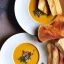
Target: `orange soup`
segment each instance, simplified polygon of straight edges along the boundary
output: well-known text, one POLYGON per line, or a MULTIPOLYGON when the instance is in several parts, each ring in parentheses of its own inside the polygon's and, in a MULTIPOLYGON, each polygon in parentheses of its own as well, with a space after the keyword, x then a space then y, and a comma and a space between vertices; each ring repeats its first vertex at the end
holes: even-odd
POLYGON ((48 24, 55 18, 50 14, 49 16, 45 15, 45 14, 40 16, 40 17, 35 16, 33 12, 35 10, 37 3, 38 0, 30 0, 29 7, 29 12, 31 17, 36 21, 44 25, 48 24))
POLYGON ((14 52, 13 52, 13 59, 15 64, 26 64, 27 63, 27 64, 38 64, 38 60, 39 60, 39 54, 37 48, 33 45, 28 43, 23 43, 23 44, 21 44, 15 48, 14 52), (30 57, 29 60, 28 57, 30 57), (27 60, 25 58, 27 58, 27 60), (24 58, 24 57, 26 57, 24 58), (30 54, 31 54, 31 55, 30 54), (29 55, 30 55, 30 56, 29 55))

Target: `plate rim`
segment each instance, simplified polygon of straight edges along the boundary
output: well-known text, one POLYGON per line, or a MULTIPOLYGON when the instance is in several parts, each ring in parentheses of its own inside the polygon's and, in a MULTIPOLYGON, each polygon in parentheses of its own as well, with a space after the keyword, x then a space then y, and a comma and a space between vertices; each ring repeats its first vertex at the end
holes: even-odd
POLYGON ((22 29, 26 32, 28 33, 20 24, 18 21, 15 10, 16 5, 16 1, 18 0, 15 0, 14 7, 14 12, 17 22, 22 29))

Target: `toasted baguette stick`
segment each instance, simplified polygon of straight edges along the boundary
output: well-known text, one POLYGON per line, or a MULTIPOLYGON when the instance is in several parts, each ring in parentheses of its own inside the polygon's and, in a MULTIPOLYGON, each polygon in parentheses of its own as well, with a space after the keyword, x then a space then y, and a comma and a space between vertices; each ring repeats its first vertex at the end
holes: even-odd
POLYGON ((58 15, 62 15, 62 8, 60 2, 60 0, 54 0, 55 6, 56 6, 56 10, 58 15))
POLYGON ((48 9, 46 4, 46 0, 39 0, 38 7, 38 9, 45 13, 46 14, 48 14, 48 9))
POLYGON ((48 3, 52 14, 54 16, 58 15, 57 14, 57 13, 55 5, 54 0, 47 0, 48 3))
POLYGON ((48 14, 48 11, 47 6, 45 6, 43 12, 46 14, 48 14))
POLYGON ((48 57, 47 64, 52 64, 52 50, 51 43, 47 44, 47 45, 48 57))
POLYGON ((64 57, 62 53, 60 51, 60 60, 59 64, 64 64, 64 57))
POLYGON ((62 53, 64 56, 64 38, 60 38, 62 39, 59 39, 57 43, 55 43, 55 44, 62 53))
POLYGON ((58 47, 54 47, 56 46, 52 44, 53 53, 52 64, 59 64, 59 52, 57 48, 58 47))

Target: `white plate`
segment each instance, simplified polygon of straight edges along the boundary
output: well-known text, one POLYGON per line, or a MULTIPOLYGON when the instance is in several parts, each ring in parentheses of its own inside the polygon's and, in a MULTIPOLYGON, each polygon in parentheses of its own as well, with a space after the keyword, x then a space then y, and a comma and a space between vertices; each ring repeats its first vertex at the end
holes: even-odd
POLYGON ((45 64, 47 64, 47 55, 46 51, 47 53, 45 46, 45 44, 38 42, 36 37, 35 36, 31 36, 28 34, 24 33, 21 33, 17 34, 9 38, 4 44, 1 49, 1 55, 0 59, 1 57, 0 64, 14 64, 12 58, 12 54, 15 47, 20 44, 24 42, 28 42, 34 45, 38 50, 40 55, 39 62, 38 64, 41 64, 43 62, 45 64))
POLYGON ((32 35, 35 35, 36 29, 38 28, 39 24, 40 23, 38 23, 33 20, 32 19, 29 14, 28 9, 28 5, 30 0, 16 0, 15 5, 15 9, 14 7, 15 13, 15 15, 18 22, 21 27, 28 33, 32 35))

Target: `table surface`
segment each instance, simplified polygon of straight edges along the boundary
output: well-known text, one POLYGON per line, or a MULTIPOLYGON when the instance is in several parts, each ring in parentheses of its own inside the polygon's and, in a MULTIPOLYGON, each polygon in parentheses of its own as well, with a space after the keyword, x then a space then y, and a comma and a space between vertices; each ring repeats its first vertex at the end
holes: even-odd
POLYGON ((15 0, 0 0, 0 50, 2 46, 5 41, 11 36, 18 33, 23 32, 24 32, 17 22, 17 21, 15 17, 14 10, 14 6, 15 0))

